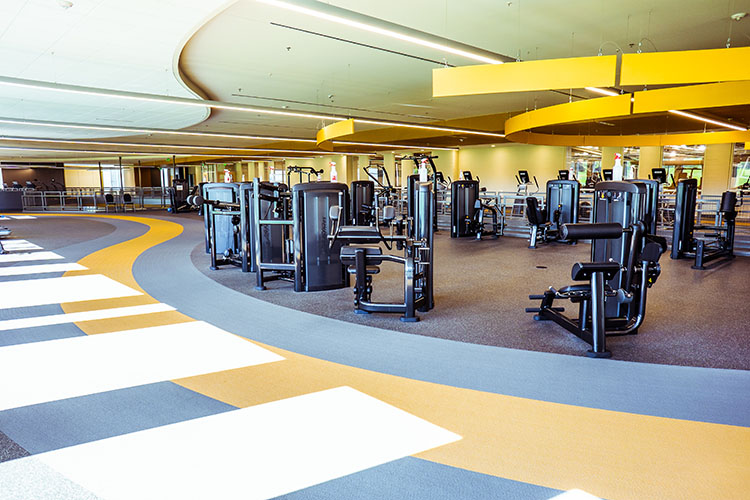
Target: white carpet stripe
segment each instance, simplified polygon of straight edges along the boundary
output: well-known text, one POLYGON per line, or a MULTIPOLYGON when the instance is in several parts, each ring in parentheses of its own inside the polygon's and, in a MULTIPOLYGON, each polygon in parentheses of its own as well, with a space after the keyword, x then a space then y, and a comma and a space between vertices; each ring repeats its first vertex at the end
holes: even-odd
POLYGON ((348 387, 333 389, 79 445, 41 454, 34 457, 94 494, 108 500, 147 498, 172 499, 258 499, 275 497, 459 440, 460 436, 348 387))
POLYGON ((0 254, 0 263, 8 263, 26 261, 35 261, 48 260, 63 259, 62 256, 53 252, 43 251, 44 252, 20 253, 0 254))
POLYGON ((144 305, 88 311, 72 313, 40 316, 7 320, 0 321, 0 331, 15 329, 36 327, 78 322, 148 314, 175 310, 175 308, 166 304, 159 303, 144 305))
POLYGON ((142 295, 142 293, 109 278, 103 275, 96 274, 90 275, 62 277, 17 281, 0 282, 0 309, 72 302, 142 295))
POLYGON ((2 242, 3 248, 7 251, 21 251, 36 250, 40 250, 43 248, 39 246, 26 240, 18 239, 12 239, 8 240, 3 240, 2 242))
POLYGON ((61 272, 87 270, 88 268, 76 263, 59 263, 57 264, 48 264, 5 267, 0 267, 0 276, 12 276, 36 274, 61 272))
POLYGON ((24 220, 35 219, 38 217, 26 215, 12 215, 11 218, 19 220, 24 220))
POLYGON ((206 323, 196 321, 134 330, 9 346, 0 348, 0 381, 4 381, 0 393, 0 411, 13 408, 164 381, 277 361, 283 358, 246 340, 206 323))

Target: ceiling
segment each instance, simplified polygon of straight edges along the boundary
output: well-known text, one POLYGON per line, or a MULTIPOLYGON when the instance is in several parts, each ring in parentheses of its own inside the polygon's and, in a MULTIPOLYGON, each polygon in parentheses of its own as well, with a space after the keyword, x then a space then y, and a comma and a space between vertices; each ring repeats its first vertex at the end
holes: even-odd
MULTIPOLYGON (((484 115, 503 115, 595 96, 583 90, 440 98, 432 98, 432 70, 445 65, 469 65, 476 61, 252 0, 227 1, 223 0, 73 0, 72 8, 62 8, 59 0, 3 0, 0 4, 0 76, 180 97, 198 97, 278 110, 381 119, 415 123, 436 123, 484 115)), ((732 22, 730 14, 750 11, 750 0, 572 1, 546 0, 423 0, 397 1, 332 0, 328 4, 431 35, 474 46, 501 56, 529 60, 606 54, 718 48, 750 45, 750 17, 732 22)), ((0 85, 0 118, 137 128, 204 131, 313 139, 320 128, 335 121, 127 100, 0 85)), ((39 126, 0 122, 0 136, 83 139, 104 138, 114 142, 246 147, 277 146, 302 150, 315 148, 314 144, 227 137, 176 136, 165 133, 39 126)), ((631 131, 694 130, 700 126, 685 119, 658 117, 598 126, 606 133, 631 131)), ((406 140, 393 135, 388 142, 433 147, 498 142, 494 139, 456 134, 425 133, 406 140)), ((70 153, 0 149, 0 160, 66 159, 70 153)), ((65 148, 122 152, 156 150, 134 146, 65 144, 65 148)), ((735 117, 732 110, 713 110, 719 115, 749 123, 747 110, 735 117)), ((367 152, 384 148, 337 146, 343 150, 367 152)), ((41 142, 30 147, 62 149, 61 144, 41 142)), ((164 158, 186 150, 158 149, 164 158)), ((5 138, 0 146, 30 146, 5 138)), ((87 153, 74 156, 99 158, 87 153)))

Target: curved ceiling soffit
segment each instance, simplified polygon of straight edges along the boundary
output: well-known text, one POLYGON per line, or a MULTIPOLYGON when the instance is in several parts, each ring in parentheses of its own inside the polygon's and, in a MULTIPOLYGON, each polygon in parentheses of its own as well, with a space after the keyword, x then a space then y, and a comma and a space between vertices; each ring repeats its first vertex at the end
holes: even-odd
MULTIPOLYGON (((182 56, 187 45, 198 32, 208 23, 234 4, 239 0, 227 0, 208 15, 206 16, 189 31, 184 36, 176 48, 172 60, 172 71, 175 78, 185 89, 196 97, 202 99, 210 99, 209 94, 197 83, 188 77, 182 69, 182 56)), ((213 109, 207 106, 204 110, 204 117, 195 124, 205 122, 211 115, 213 109)))
POLYGON ((678 144, 709 144, 750 141, 750 132, 746 130, 725 131, 712 129, 701 132, 683 133, 616 135, 570 135, 533 132, 537 128, 549 126, 597 122, 602 120, 635 118, 656 114, 674 113, 685 109, 704 109, 750 105, 750 81, 733 81, 708 84, 692 85, 631 93, 615 96, 598 98, 551 106, 523 113, 508 119, 505 126, 507 140, 536 144, 581 146, 640 146, 678 144))
POLYGON ((435 97, 528 91, 529 82, 549 88, 590 88, 594 86, 612 87, 653 84, 685 86, 629 93, 550 106, 519 114, 508 119, 504 125, 508 140, 534 144, 567 145, 623 146, 743 142, 750 139, 750 132, 743 126, 732 132, 708 130, 702 132, 628 135, 570 135, 533 132, 538 127, 592 122, 614 118, 627 119, 657 113, 675 113, 680 110, 750 105, 748 94, 750 87, 750 47, 636 54, 625 54, 621 56, 556 59, 498 65, 486 65, 434 70, 433 91, 435 97))

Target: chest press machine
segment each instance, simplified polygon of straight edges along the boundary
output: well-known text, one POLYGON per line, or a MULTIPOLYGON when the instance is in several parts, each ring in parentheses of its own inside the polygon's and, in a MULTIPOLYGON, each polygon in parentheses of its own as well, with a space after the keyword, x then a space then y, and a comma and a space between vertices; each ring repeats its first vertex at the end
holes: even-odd
POLYGON ((434 308, 433 285, 433 212, 435 200, 432 183, 416 183, 411 198, 415 206, 409 212, 415 214, 404 221, 397 220, 394 207, 386 206, 383 210, 382 219, 387 228, 381 228, 376 218, 374 225, 366 226, 354 226, 344 225, 345 218, 340 206, 332 206, 328 215, 332 221, 332 232, 329 238, 331 247, 341 243, 340 258, 348 273, 355 276, 354 296, 355 314, 381 313, 401 313, 400 321, 409 322, 419 321, 416 311, 426 312, 434 308), (381 303, 372 300, 373 286, 373 276, 380 273, 380 265, 385 262, 394 262, 403 266, 404 276, 404 299, 402 303, 381 303), (404 252, 401 256, 384 253, 381 244, 389 251, 394 247, 404 252), (397 230, 399 224, 405 224, 404 234, 397 230))

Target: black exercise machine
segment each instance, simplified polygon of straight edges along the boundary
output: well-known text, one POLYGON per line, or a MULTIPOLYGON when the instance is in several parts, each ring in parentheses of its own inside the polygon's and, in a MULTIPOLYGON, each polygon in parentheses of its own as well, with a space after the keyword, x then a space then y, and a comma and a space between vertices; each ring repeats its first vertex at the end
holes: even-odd
POLYGON ((737 193, 730 191, 723 192, 719 209, 720 219, 720 225, 708 225, 696 224, 695 215, 697 200, 697 179, 684 179, 678 183, 675 201, 675 216, 672 237, 672 247, 670 257, 676 259, 688 257, 695 259, 693 269, 704 270, 707 262, 721 258, 731 259, 735 256, 733 252, 737 209, 737 193), (694 232, 698 230, 713 232, 705 235, 712 240, 695 238, 694 232))
POLYGON ((346 184, 319 182, 297 184, 290 191, 285 184, 266 182, 255 179, 251 182, 239 183, 210 183, 203 186, 203 195, 189 196, 189 203, 206 207, 204 218, 208 252, 211 257, 211 270, 223 265, 234 265, 242 268, 243 272, 256 272, 256 289, 263 291, 268 280, 292 281, 296 292, 333 289, 348 286, 349 279, 340 261, 338 248, 329 249, 327 237, 329 231, 327 214, 330 206, 348 202, 348 190, 346 184))
POLYGON ((383 222, 388 225, 388 233, 384 235, 379 224, 371 226, 346 226, 341 223, 347 219, 339 207, 333 207, 330 212, 333 230, 329 237, 331 248, 344 243, 340 250, 341 262, 346 265, 347 272, 355 276, 354 296, 355 314, 367 314, 377 312, 401 314, 400 321, 409 322, 419 321, 416 311, 426 312, 434 308, 433 283, 433 244, 432 215, 435 202, 432 183, 417 183, 414 195, 413 217, 406 217, 406 234, 398 234, 395 230, 399 222, 393 206, 386 206, 383 210, 383 222), (379 266, 384 262, 394 262, 404 266, 404 299, 402 303, 381 303, 372 301, 372 276, 380 272, 379 266), (395 246, 403 250, 403 256, 384 253, 380 243, 389 251, 395 246))
POLYGON ((473 179, 471 171, 463 171, 463 180, 456 180, 451 185, 451 238, 472 236, 479 240, 484 236, 489 236, 496 239, 500 233, 499 222, 500 212, 495 201, 487 199, 482 199, 481 194, 486 188, 479 188, 479 178, 473 179), (489 220, 491 230, 485 230, 485 224, 489 220))
MULTIPOLYGON (((269 196, 261 192, 261 184, 257 178, 253 182, 253 211, 260 216, 253 216, 255 234, 267 234, 275 228, 281 228, 273 239, 271 248, 279 248, 283 253, 283 262, 278 262, 276 251, 271 253, 261 243, 261 239, 255 238, 255 254, 256 290, 264 290, 266 281, 280 279, 293 281, 295 292, 327 290, 346 287, 350 282, 339 255, 340 245, 329 245, 328 236, 330 232, 328 214, 331 206, 348 207, 349 188, 344 184, 335 182, 316 182, 295 184, 290 191, 278 191, 269 196), (273 203, 276 209, 264 211, 260 205, 264 200, 273 203)), ((344 220, 348 219, 348 214, 343 213, 344 220)))
POLYGON ((660 184, 666 184, 667 180, 667 173, 665 168, 658 167, 651 169, 651 179, 655 180, 660 184))
POLYGON ((286 167, 287 186, 291 185, 291 177, 292 173, 297 173, 299 176, 299 183, 303 183, 303 174, 307 174, 307 182, 312 182, 312 176, 315 175, 317 181, 317 177, 323 173, 324 169, 318 170, 312 167, 300 166, 295 166, 291 165, 286 167))
POLYGON ((549 180, 546 185, 546 201, 544 209, 539 206, 539 200, 533 196, 526 197, 526 213, 530 228, 529 248, 535 248, 539 239, 544 243, 555 241, 566 241, 562 238, 560 229, 563 224, 570 223, 578 223, 580 186, 577 180, 549 180))
POLYGON ((424 153, 416 153, 413 155, 403 159, 413 160, 418 170, 421 165, 422 160, 427 160, 431 168, 431 181, 433 184, 433 196, 435 197, 435 201, 433 209, 433 231, 438 232, 437 203, 437 196, 439 185, 444 180, 444 176, 437 169, 433 160, 439 157, 437 156, 424 153))
POLYGON ((656 281, 660 274, 659 258, 667 249, 666 239, 647 232, 644 222, 648 217, 648 187, 637 181, 610 181, 598 183, 594 195, 594 224, 564 224, 561 229, 562 237, 570 240, 591 239, 591 262, 574 264, 571 275, 574 281, 581 282, 556 290, 552 287, 541 295, 530 295, 530 299, 542 301, 538 308, 527 308, 525 312, 536 313, 534 319, 540 321, 551 320, 592 345, 587 355, 598 358, 611 357, 611 353, 606 349, 606 336, 636 334, 645 319, 647 291, 656 281), (579 306, 578 318, 572 318, 563 314, 564 308, 554 306, 554 300, 567 299, 579 306))
POLYGON ((377 205, 375 197, 375 182, 368 180, 356 180, 351 183, 351 206, 349 211, 352 225, 364 226, 369 225, 374 222, 374 209, 377 205))
POLYGON ((185 179, 180 179, 174 178, 171 186, 166 189, 169 198, 170 204, 167 211, 174 214, 191 211, 194 206, 187 202, 188 196, 200 193, 197 191, 190 192, 189 181, 185 179))
POLYGON ((248 271, 247 264, 250 255, 243 255, 243 249, 248 246, 242 243, 244 239, 249 237, 249 227, 241 227, 242 213, 240 202, 240 183, 205 183, 202 187, 200 194, 188 196, 184 201, 192 206, 203 207, 206 253, 210 254, 210 269, 215 270, 224 265, 233 265, 243 267, 243 271, 248 271))
MULTIPOLYGON (((378 213, 382 207, 390 205, 395 205, 399 194, 392 184, 387 170, 381 165, 373 165, 367 168, 363 167, 363 169, 373 183, 373 193, 370 198, 372 202, 362 205, 358 205, 360 212, 369 210, 368 219, 368 224, 374 222, 375 218, 379 217, 378 213), (370 172, 369 168, 375 168, 383 174, 384 183, 370 172)), ((356 193, 352 192, 352 201, 356 193)), ((354 212, 351 212, 351 217, 354 218, 354 212)), ((357 182, 369 182, 367 181, 354 181, 357 182)))

